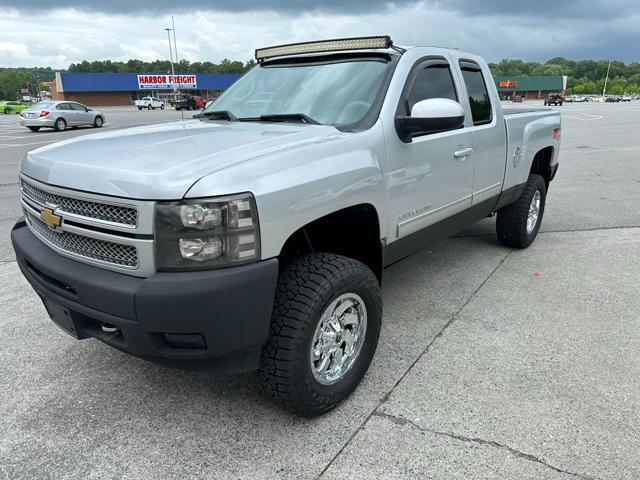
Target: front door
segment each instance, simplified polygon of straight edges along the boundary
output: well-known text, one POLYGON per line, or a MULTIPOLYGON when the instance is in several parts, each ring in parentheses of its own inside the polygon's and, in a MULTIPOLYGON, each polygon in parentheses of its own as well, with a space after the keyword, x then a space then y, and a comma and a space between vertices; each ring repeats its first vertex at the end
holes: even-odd
MULTIPOLYGON (((472 203, 473 169, 473 138, 468 119, 465 120, 465 128, 414 137, 406 143, 398 137, 387 141, 389 165, 388 179, 390 224, 389 241, 400 239, 471 207, 472 203)), ((460 88, 453 76, 448 60, 442 57, 428 57, 417 62, 408 77, 398 109, 398 115, 409 115, 414 104, 422 100, 434 98, 444 98, 460 101, 460 88)))

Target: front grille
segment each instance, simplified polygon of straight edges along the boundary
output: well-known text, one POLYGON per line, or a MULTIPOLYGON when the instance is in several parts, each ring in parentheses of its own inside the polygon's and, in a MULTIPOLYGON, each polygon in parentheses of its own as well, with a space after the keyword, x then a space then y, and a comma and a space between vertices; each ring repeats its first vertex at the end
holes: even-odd
POLYGON ((97 239, 69 232, 59 232, 51 229, 38 217, 25 209, 24 211, 26 219, 33 230, 45 240, 62 251, 72 253, 89 259, 98 260, 119 266, 132 267, 134 268, 138 266, 138 253, 136 247, 129 245, 97 239))
POLYGON ((49 205, 57 207, 62 211, 90 218, 97 219, 134 227, 137 225, 138 213, 135 208, 114 205, 93 201, 82 200, 70 197, 59 195, 44 191, 22 180, 21 181, 21 187, 25 196, 43 205, 49 205))

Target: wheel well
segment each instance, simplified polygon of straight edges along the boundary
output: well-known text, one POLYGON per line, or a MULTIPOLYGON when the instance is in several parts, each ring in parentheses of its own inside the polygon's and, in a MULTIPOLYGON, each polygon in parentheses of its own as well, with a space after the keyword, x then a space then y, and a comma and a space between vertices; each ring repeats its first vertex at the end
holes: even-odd
POLYGON ((531 174, 536 174, 540 175, 544 178, 547 188, 551 180, 552 171, 551 162, 553 158, 554 148, 552 145, 544 148, 536 153, 533 159, 530 171, 531 174))
POLYGON ((380 239, 380 231, 378 217, 375 207, 369 204, 362 204, 334 212, 307 224, 296 231, 288 238, 283 247, 279 256, 281 269, 285 267, 296 259, 306 254, 316 252, 335 253, 358 260, 368 266, 374 273, 380 283, 382 276, 382 249, 380 239))

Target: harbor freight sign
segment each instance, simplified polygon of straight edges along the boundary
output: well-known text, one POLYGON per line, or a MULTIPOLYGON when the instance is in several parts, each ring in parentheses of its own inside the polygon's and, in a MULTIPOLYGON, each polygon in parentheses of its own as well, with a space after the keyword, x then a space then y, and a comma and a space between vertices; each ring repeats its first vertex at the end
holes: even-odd
MULTIPOLYGON (((154 74, 145 74, 141 75, 137 75, 139 89, 170 89, 174 88, 174 76, 170 75, 154 74)), ((190 74, 181 74, 179 75, 175 75, 175 88, 186 88, 197 89, 197 82, 196 75, 190 74)))

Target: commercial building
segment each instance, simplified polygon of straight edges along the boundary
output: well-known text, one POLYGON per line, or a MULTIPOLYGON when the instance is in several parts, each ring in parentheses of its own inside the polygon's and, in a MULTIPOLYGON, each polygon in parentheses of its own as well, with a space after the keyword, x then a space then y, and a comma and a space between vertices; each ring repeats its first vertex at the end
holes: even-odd
MULTIPOLYGON (((174 97, 172 75, 159 73, 152 74, 120 73, 76 73, 56 72, 55 79, 50 86, 52 99, 76 101, 91 106, 122 106, 131 105, 134 100, 149 95, 168 101, 174 97)), ((214 98, 227 88, 238 78, 241 74, 175 74, 176 88, 182 93, 202 96, 208 98, 214 98)))
POLYGON ((567 86, 567 76, 494 76, 494 78, 499 94, 502 99, 509 99, 516 95, 524 97, 526 99, 541 99, 552 93, 565 95, 567 86))

